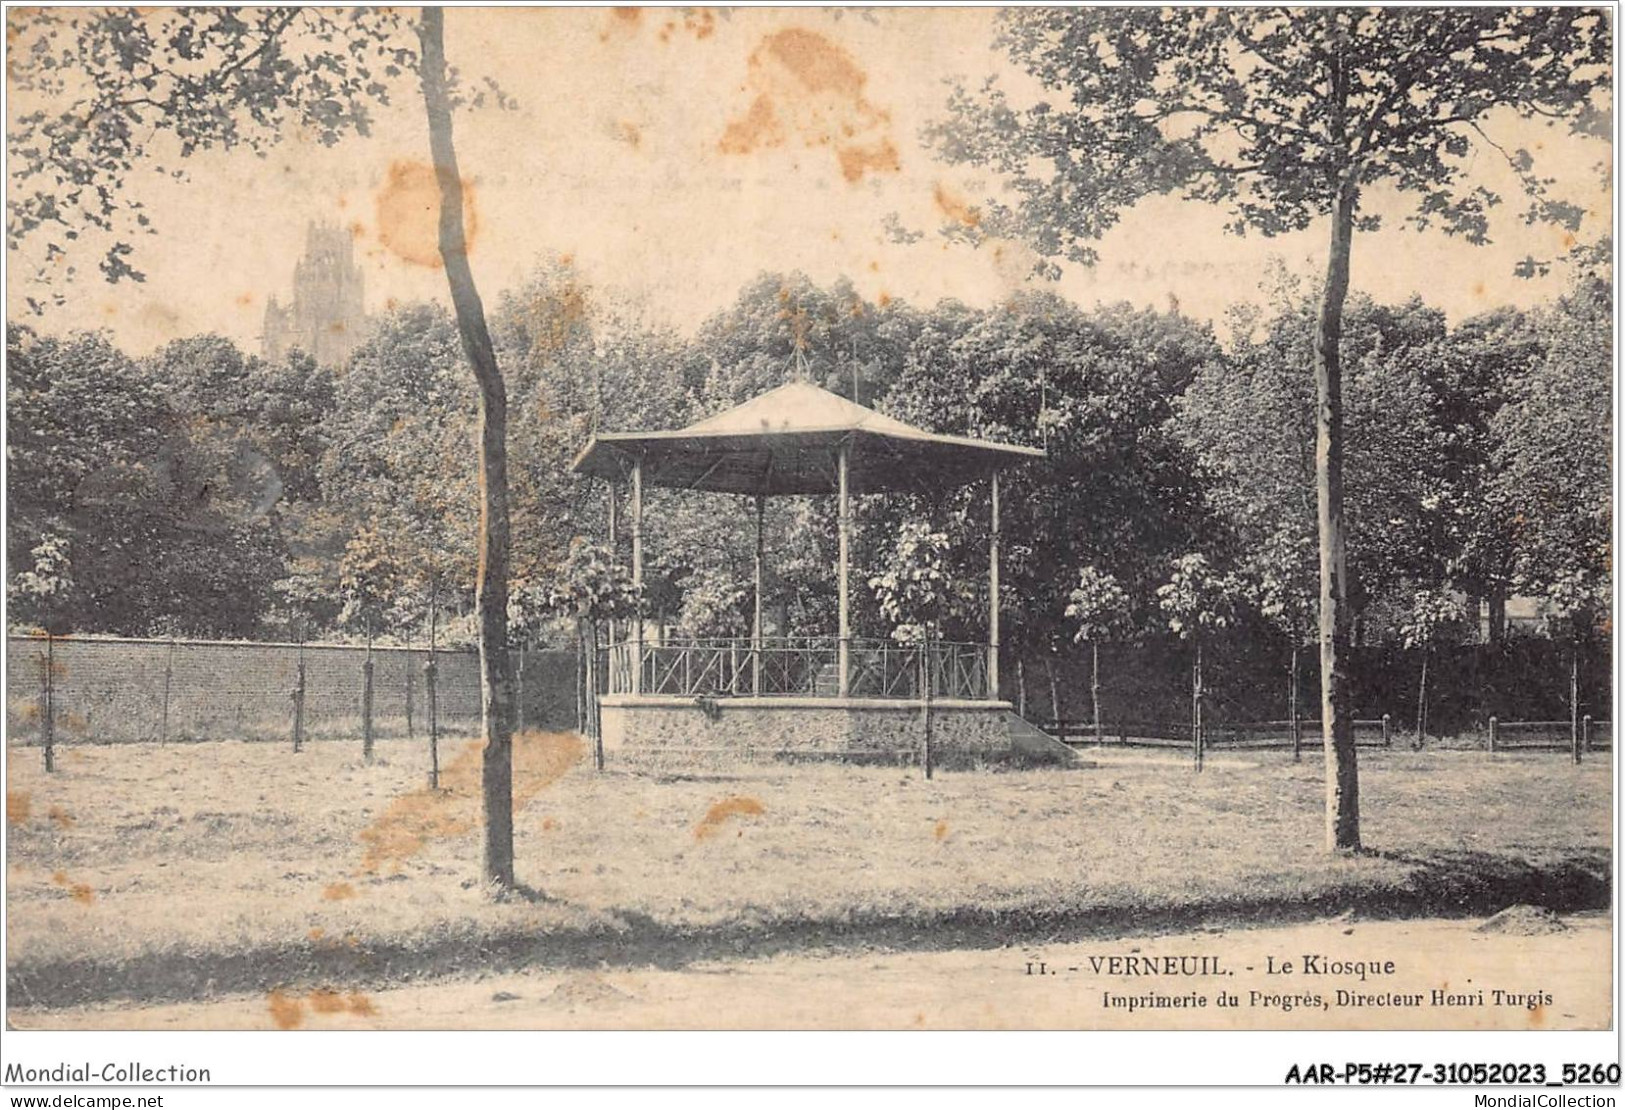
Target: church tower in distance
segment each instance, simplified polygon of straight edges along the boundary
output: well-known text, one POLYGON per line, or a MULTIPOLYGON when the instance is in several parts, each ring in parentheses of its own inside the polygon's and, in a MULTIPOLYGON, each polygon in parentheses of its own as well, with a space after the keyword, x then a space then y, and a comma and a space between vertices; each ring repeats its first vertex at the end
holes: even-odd
POLYGON ((356 262, 351 234, 341 227, 325 222, 308 224, 305 253, 296 266, 292 302, 284 308, 273 295, 267 301, 262 339, 262 355, 269 360, 281 360, 291 350, 297 348, 313 356, 319 364, 340 367, 365 337, 366 325, 363 297, 363 275, 356 262))

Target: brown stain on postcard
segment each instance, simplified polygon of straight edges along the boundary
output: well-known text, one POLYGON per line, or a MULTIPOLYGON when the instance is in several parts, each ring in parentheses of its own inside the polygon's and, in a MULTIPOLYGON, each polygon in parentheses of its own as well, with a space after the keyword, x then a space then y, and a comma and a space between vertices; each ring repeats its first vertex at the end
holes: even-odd
MULTIPOLYGON (((375 211, 379 243, 408 264, 436 269, 443 265, 439 248, 439 224, 440 190, 435 169, 431 164, 415 160, 397 160, 391 164, 385 183, 375 195, 375 211)), ((472 253, 477 240, 479 223, 472 184, 465 179, 463 183, 464 237, 468 252, 472 253)))
POLYGON ((826 36, 804 28, 792 27, 764 36, 748 58, 745 91, 752 96, 748 106, 727 124, 717 144, 722 154, 744 155, 797 143, 806 148, 831 148, 843 178, 854 185, 872 174, 899 172, 901 168, 899 150, 891 135, 890 114, 872 103, 864 94, 868 76, 849 52, 826 36))
MULTIPOLYGON (((716 17, 712 8, 698 7, 678 9, 655 9, 658 13, 671 16, 660 23, 656 36, 660 43, 667 44, 681 31, 697 41, 710 38, 716 31, 716 17)), ((604 26, 598 35, 600 43, 608 43, 612 38, 628 41, 639 34, 645 23, 646 9, 635 7, 613 7, 608 9, 604 26)))
MULTIPOLYGON (((764 37, 758 51, 781 63, 808 91, 815 93, 832 93, 854 100, 860 100, 867 77, 862 70, 844 50, 822 35, 804 28, 789 28, 764 37)), ((757 64, 757 56, 753 54, 752 63, 757 64)))
POLYGON ((751 104, 743 118, 729 122, 719 143, 719 150, 726 154, 748 154, 757 149, 780 146, 784 141, 784 131, 771 100, 765 96, 758 96, 751 104))
MULTIPOLYGON (((385 868, 397 872, 403 862, 420 854, 430 841, 462 837, 479 827, 481 819, 481 771, 484 747, 476 741, 468 745, 442 770, 438 792, 423 788, 397 798, 359 835, 364 847, 362 873, 374 874, 385 868)), ((516 811, 582 759, 587 751, 580 737, 570 733, 551 733, 532 730, 515 735, 513 742, 513 798, 516 811)))
POLYGON ((758 816, 765 813, 765 807, 757 799, 746 796, 731 796, 712 805, 694 830, 695 839, 702 840, 714 835, 730 818, 749 816, 758 816))
POLYGON ((343 995, 335 991, 324 989, 314 989, 307 995, 312 1012, 325 1014, 340 1013, 346 1011, 346 1003, 343 995))
POLYGON ((267 1005, 273 1022, 279 1030, 297 1029, 305 1023, 307 1012, 324 1015, 350 1015, 360 1017, 374 1016, 378 1012, 376 1005, 364 994, 353 991, 346 993, 324 988, 310 990, 304 998, 279 989, 273 990, 267 995, 267 1005))
POLYGON ((341 993, 335 990, 323 989, 313 989, 307 997, 308 1004, 313 1012, 321 1014, 348 1014, 356 1016, 370 1016, 376 1013, 377 1009, 370 999, 358 992, 341 993))
POLYGON ((94 890, 89 884, 72 882, 63 871, 59 870, 52 874, 52 884, 67 889, 71 897, 77 902, 84 905, 92 905, 95 900, 94 890))
POLYGON ((278 1029, 286 1030, 297 1028, 302 1024, 304 1016, 302 1000, 288 995, 279 990, 272 990, 268 996, 268 1007, 272 1020, 278 1029))
POLYGON ((23 791, 7 791, 5 805, 6 824, 11 825, 22 825, 29 820, 32 810, 31 795, 23 791))
POLYGON ((933 200, 939 212, 951 221, 959 223, 967 227, 977 227, 981 220, 979 210, 939 182, 934 185, 933 200))
POLYGON ((856 183, 869 173, 894 173, 900 171, 901 167, 897 148, 888 139, 876 145, 867 147, 853 146, 836 147, 837 157, 843 176, 848 182, 856 183))
POLYGON ((642 130, 636 123, 626 120, 618 120, 613 129, 613 135, 619 141, 623 142, 635 150, 641 148, 642 138, 642 130))

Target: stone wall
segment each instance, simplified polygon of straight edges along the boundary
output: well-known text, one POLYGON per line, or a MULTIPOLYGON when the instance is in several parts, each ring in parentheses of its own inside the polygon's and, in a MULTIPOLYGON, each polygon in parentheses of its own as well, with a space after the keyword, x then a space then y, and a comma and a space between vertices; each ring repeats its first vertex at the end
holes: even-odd
MULTIPOLYGON (((865 762, 917 763, 921 756, 924 734, 923 713, 918 702, 828 698, 700 699, 617 694, 604 696, 602 712, 605 749, 613 757, 665 760, 746 761, 811 759, 865 762)), ((945 766, 992 762, 1008 757, 1011 748, 1007 723, 1008 702, 944 701, 932 705, 933 761, 945 766)))

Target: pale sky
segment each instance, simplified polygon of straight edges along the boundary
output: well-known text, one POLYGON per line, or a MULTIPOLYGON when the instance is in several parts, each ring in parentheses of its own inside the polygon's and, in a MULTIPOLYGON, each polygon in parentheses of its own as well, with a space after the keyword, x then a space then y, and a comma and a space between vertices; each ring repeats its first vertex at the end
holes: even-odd
MULTIPOLYGON (((949 245, 933 234, 909 246, 890 241, 883 220, 894 211, 908 227, 932 231, 995 184, 934 160, 918 139, 922 126, 942 113, 950 75, 976 80, 1010 67, 991 47, 992 12, 979 9, 887 9, 864 14, 812 9, 736 9, 726 15, 663 9, 453 9, 447 13, 448 59, 468 75, 494 77, 521 107, 458 114, 456 141, 478 224, 473 266, 488 304, 546 252, 569 254, 592 281, 631 293, 657 318, 689 331, 759 271, 803 271, 820 284, 847 275, 866 296, 992 304, 1027 281, 1032 258, 1021 249, 949 245)), ((35 322, 46 330, 106 326, 134 354, 179 336, 217 330, 257 352, 265 298, 288 296, 307 221, 326 218, 353 229, 366 277, 369 312, 393 300, 447 299, 442 274, 416 260, 433 240, 432 213, 425 204, 418 224, 397 215, 428 149, 416 86, 403 86, 372 137, 327 149, 291 136, 268 158, 212 153, 190 159, 191 182, 174 182, 140 169, 130 179, 160 231, 136 244, 146 285, 102 283, 87 253, 68 303, 35 322)), ((1083 304, 1120 300, 1163 308, 1172 294, 1189 316, 1216 319, 1232 301, 1254 297, 1272 254, 1306 276, 1324 268, 1326 227, 1273 240, 1226 236, 1220 209, 1156 197, 1133 211, 1099 245, 1101 264, 1093 270, 1069 267, 1058 289, 1083 304)), ((1518 190, 1497 153, 1485 150, 1473 165, 1474 176, 1508 198, 1485 248, 1397 226, 1355 238, 1353 286, 1389 302, 1417 293, 1455 318, 1504 303, 1529 305, 1559 293, 1561 278, 1527 281, 1512 275, 1519 258, 1560 254, 1562 231, 1516 220, 1518 190)), ((1613 162, 1605 144, 1498 118, 1488 128, 1505 147, 1530 146, 1564 195, 1592 209, 1582 239, 1603 233, 1611 220, 1610 182, 1595 167, 1613 162)), ((8 310, 22 321, 28 282, 12 280, 8 310)), ((1393 211, 1393 197, 1372 196, 1367 208, 1393 211)))

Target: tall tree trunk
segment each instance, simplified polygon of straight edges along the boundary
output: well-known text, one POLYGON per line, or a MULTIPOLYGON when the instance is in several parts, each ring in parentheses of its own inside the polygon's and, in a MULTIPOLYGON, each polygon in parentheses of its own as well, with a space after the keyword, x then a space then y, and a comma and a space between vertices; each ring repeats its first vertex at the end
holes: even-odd
POLYGON ((420 24, 421 78, 432 155, 440 194, 438 239, 461 342, 479 387, 480 495, 475 596, 481 667, 482 723, 485 741, 482 770, 484 824, 483 868, 486 880, 505 890, 514 887, 512 791, 512 739, 514 728, 513 675, 507 640, 507 614, 510 538, 506 437, 506 391, 468 259, 463 213, 464 193, 454 147, 450 99, 447 91, 442 10, 424 7, 420 24))
POLYGON ((1025 718, 1027 710, 1026 703, 1026 690, 1024 660, 1018 657, 1016 665, 1018 708, 1018 715, 1025 718))
POLYGON ((1058 692, 1058 682, 1055 664, 1053 656, 1046 658, 1046 663, 1051 705, 1051 715, 1053 720, 1059 721, 1061 717, 1058 692))
MULTIPOLYGON (((1358 189, 1356 171, 1349 169, 1340 178, 1332 216, 1330 255, 1314 336, 1314 367, 1316 383, 1316 465, 1320 584, 1320 628, 1322 726, 1325 763, 1325 832, 1328 851, 1354 851, 1360 848, 1358 780, 1348 668, 1350 614, 1347 599, 1343 471, 1344 441, 1340 347, 1344 308, 1349 285, 1351 244, 1358 189)), ((1334 82, 1346 96, 1347 77, 1339 63, 1334 82)))

